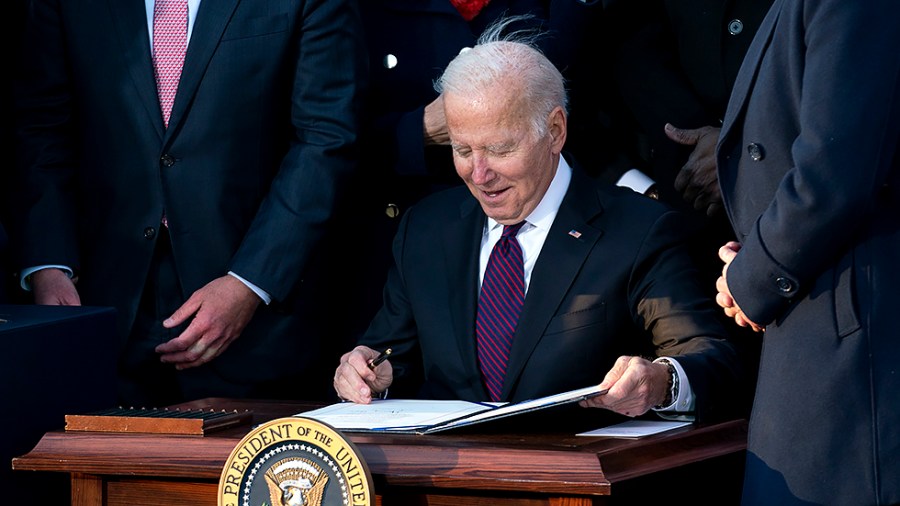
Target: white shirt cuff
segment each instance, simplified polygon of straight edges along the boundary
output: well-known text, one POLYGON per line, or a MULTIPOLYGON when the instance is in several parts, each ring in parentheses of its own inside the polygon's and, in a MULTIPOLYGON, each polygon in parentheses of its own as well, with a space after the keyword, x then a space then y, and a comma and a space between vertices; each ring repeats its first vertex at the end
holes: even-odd
POLYGON ((633 168, 624 173, 619 179, 616 184, 618 186, 628 187, 639 193, 644 194, 651 186, 655 184, 655 181, 639 170, 633 168))
POLYGON ((44 265, 23 269, 20 274, 20 285, 23 290, 30 291, 32 290, 31 276, 37 271, 52 268, 60 269, 65 272, 70 279, 74 276, 74 271, 69 267, 62 265, 48 264, 50 265, 44 265))
POLYGON ((234 277, 243 283, 256 294, 261 298, 266 305, 269 305, 271 301, 271 297, 268 293, 247 280, 238 275, 232 271, 229 271, 228 274, 234 277))

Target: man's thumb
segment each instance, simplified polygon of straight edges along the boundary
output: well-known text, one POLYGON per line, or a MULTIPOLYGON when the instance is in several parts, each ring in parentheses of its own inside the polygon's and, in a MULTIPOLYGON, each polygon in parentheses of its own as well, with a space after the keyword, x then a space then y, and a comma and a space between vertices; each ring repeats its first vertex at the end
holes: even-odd
POLYGON ((667 123, 664 128, 665 133, 668 138, 679 144, 694 146, 698 141, 700 136, 698 130, 691 130, 681 129, 676 127, 670 123, 667 123))

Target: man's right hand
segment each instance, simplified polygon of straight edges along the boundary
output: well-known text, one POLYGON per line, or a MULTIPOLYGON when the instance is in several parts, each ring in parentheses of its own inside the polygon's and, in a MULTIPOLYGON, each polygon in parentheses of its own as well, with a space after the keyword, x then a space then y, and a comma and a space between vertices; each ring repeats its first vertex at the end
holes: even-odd
POLYGON ((35 304, 43 305, 81 306, 80 297, 74 283, 64 271, 56 268, 46 268, 32 273, 32 288, 35 304))
POLYGON ((343 400, 366 404, 370 403, 374 392, 379 393, 385 391, 393 381, 392 367, 389 361, 384 361, 372 370, 368 364, 380 354, 369 347, 360 345, 342 356, 334 378, 334 387, 338 396, 343 400))
POLYGON ((687 161, 678 174, 675 181, 675 189, 681 193, 686 201, 692 204, 697 211, 705 211, 708 216, 714 216, 722 207, 722 200, 716 172, 716 145, 718 140, 720 129, 716 127, 708 126, 697 129, 681 129, 669 124, 665 124, 665 133, 670 139, 680 144, 694 147, 687 161))
POLYGON ((424 140, 426 145, 450 145, 449 133, 447 127, 443 104, 443 96, 441 95, 425 107, 423 120, 424 140))

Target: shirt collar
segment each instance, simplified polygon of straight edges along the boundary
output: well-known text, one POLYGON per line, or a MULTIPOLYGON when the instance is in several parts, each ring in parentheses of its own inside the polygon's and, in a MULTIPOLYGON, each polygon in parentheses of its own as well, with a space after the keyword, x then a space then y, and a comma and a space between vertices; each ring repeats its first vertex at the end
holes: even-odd
MULTIPOLYGON (((526 218, 527 223, 532 227, 549 230, 553 222, 570 183, 572 174, 572 169, 563 156, 560 156, 556 172, 545 194, 538 205, 526 218)), ((486 226, 488 232, 501 225, 492 218, 488 217, 486 226)))

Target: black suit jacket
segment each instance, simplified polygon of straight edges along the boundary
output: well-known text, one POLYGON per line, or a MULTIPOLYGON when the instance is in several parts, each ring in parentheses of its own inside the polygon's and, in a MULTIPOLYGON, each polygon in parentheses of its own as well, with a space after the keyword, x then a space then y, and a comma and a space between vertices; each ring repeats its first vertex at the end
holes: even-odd
MULTIPOLYGON (((672 205, 687 210, 692 209, 675 190, 673 181, 693 148, 679 145, 665 136, 664 125, 668 122, 680 128, 699 128, 705 126, 720 126, 733 84, 748 47, 773 0, 653 0, 649 2, 628 2, 617 4, 609 14, 613 21, 610 47, 615 47, 614 76, 621 91, 622 98, 642 135, 646 137, 648 147, 641 168, 659 183, 660 197, 672 205)), ((609 175, 617 178, 621 172, 609 175)))
MULTIPOLYGON (((694 270, 682 246, 678 214, 630 190, 601 185, 577 169, 534 268, 514 340, 502 395, 503 400, 518 401, 599 383, 619 355, 676 356, 690 377, 704 416, 714 412, 723 392, 733 387, 741 373, 734 352, 716 318, 712 301, 702 295, 693 278, 694 270)), ((394 261, 385 290, 385 303, 361 342, 375 348, 393 347, 391 362, 396 369, 391 395, 418 395, 430 398, 488 399, 477 367, 475 329, 480 243, 486 218, 476 200, 463 186, 425 198, 405 215, 394 245, 394 261)))
POLYGON ((276 304, 260 308, 242 336, 213 365, 223 375, 273 381, 317 361, 316 323, 326 324, 317 303, 323 303, 310 276, 323 268, 314 264, 339 196, 338 190, 355 167, 359 109, 366 73, 359 17, 354 0, 302 0, 291 2, 260 0, 203 1, 198 10, 168 128, 163 127, 156 90, 144 3, 113 0, 32 0, 30 5, 21 76, 18 87, 21 204, 19 268, 52 263, 74 267, 83 304, 118 307, 120 335, 127 335, 141 295, 164 210, 184 297, 231 269, 272 295, 276 304), (248 359, 260 365, 246 368, 248 359))

